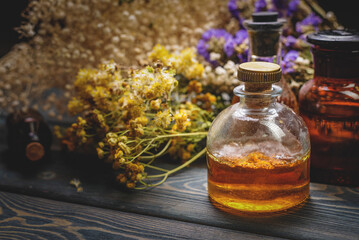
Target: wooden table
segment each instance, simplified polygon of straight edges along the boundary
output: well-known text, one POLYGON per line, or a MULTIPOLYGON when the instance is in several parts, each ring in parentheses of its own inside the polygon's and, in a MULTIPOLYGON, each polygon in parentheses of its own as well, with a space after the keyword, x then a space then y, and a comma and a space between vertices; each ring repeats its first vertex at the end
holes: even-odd
POLYGON ((168 179, 162 186, 143 191, 125 191, 120 189, 107 169, 93 157, 76 154, 69 154, 56 150, 52 152, 51 161, 37 167, 21 166, 6 153, 6 145, 0 143, 0 238, 5 239, 306 239, 359 239, 359 188, 351 188, 311 183, 311 197, 301 206, 283 213, 264 217, 232 215, 220 210, 209 202, 206 188, 207 182, 204 158, 168 179), (82 182, 83 192, 77 192, 75 187, 69 183, 72 178, 78 178, 82 182))

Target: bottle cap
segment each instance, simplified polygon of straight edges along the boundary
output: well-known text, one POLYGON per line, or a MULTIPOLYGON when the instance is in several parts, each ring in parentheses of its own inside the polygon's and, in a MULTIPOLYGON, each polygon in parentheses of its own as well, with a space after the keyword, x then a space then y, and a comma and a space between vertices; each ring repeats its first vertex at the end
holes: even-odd
POLYGON ((266 11, 268 12, 263 11, 265 12, 257 12, 252 14, 253 23, 254 22, 276 22, 278 18, 278 13, 276 12, 272 12, 266 11))
POLYGON ((44 155, 45 153, 44 148, 41 143, 35 142, 30 142, 26 147, 26 157, 31 161, 37 161, 41 159, 44 155))
POLYGON ((269 30, 278 29, 282 27, 286 21, 285 19, 279 18, 278 20, 278 12, 260 11, 262 12, 257 12, 252 14, 252 19, 246 20, 244 22, 244 26, 251 29, 258 30, 269 30))
POLYGON ((263 62, 257 61, 259 62, 248 62, 240 64, 238 68, 238 78, 240 81, 252 83, 274 83, 280 81, 281 77, 281 69, 279 65, 274 63, 267 62, 263 62))
POLYGON ((355 30, 324 30, 316 33, 310 34, 306 37, 308 42, 321 47, 332 49, 349 49, 358 50, 359 48, 359 32, 355 30))

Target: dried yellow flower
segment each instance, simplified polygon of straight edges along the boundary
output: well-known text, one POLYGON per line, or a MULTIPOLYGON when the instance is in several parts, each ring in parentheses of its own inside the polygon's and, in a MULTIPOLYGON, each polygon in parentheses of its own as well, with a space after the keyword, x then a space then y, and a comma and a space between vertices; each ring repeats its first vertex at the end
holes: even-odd
MULTIPOLYGON (((97 69, 87 70, 82 68, 75 83, 76 96, 72 106, 76 106, 82 115, 71 126, 62 137, 62 141, 71 150, 82 147, 91 147, 95 145, 98 157, 104 161, 112 164, 113 170, 123 172, 117 176, 117 180, 129 188, 137 188, 137 184, 143 187, 158 185, 167 178, 165 174, 172 174, 171 170, 160 175, 163 179, 154 184, 148 184, 151 176, 146 174, 145 167, 157 168, 150 164, 157 158, 168 152, 176 153, 182 161, 193 161, 200 156, 191 157, 192 153, 199 142, 205 138, 213 115, 193 104, 178 99, 183 99, 182 93, 183 89, 180 91, 172 70, 158 65, 154 67, 149 66, 144 68, 131 71, 127 77, 116 77, 120 69, 112 64, 102 65, 97 69), (111 90, 115 85, 120 86, 115 90, 111 90), (188 149, 184 146, 190 142, 188 149), (182 139, 177 141, 171 139, 182 139), (179 144, 178 148, 174 142, 179 144)), ((195 81, 190 85, 198 92, 201 85, 195 81)))

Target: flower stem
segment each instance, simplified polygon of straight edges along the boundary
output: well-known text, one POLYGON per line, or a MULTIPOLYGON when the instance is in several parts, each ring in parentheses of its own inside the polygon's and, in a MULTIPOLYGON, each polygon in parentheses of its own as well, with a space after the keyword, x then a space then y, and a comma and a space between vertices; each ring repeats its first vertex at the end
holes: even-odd
POLYGON ((195 136, 202 135, 206 135, 209 133, 207 132, 195 132, 193 133, 183 133, 173 134, 161 135, 156 137, 152 139, 142 151, 136 155, 137 156, 132 157, 131 161, 139 157, 140 156, 149 149, 154 141, 163 138, 167 138, 182 137, 195 136))
POLYGON ((192 163, 200 157, 206 152, 206 148, 203 149, 193 157, 189 160, 183 164, 165 173, 161 174, 147 176, 147 178, 156 178, 168 176, 182 169, 192 163))
MULTIPOLYGON (((141 156, 141 159, 148 159, 152 160, 156 158, 161 156, 161 155, 165 153, 169 146, 171 142, 171 140, 169 140, 163 149, 158 153, 152 156, 141 156)), ((148 164, 150 164, 149 162, 148 164)))
POLYGON ((151 166, 153 165, 143 163, 144 166, 147 167, 154 169, 159 171, 168 172, 168 170, 154 166, 151 166))
POLYGON ((168 177, 168 175, 165 175, 162 180, 154 184, 147 184, 141 187, 135 187, 135 189, 139 190, 143 190, 148 188, 149 187, 155 187, 159 185, 160 185, 165 182, 168 177))

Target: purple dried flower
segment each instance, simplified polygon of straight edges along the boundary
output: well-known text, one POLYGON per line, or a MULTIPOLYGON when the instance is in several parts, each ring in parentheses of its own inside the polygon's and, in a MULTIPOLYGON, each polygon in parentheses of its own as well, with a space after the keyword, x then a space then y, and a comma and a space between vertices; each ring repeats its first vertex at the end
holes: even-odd
POLYGON ((306 42, 307 40, 307 34, 301 34, 298 38, 298 39, 303 41, 306 42))
POLYGON ((229 33, 224 29, 211 29, 202 34, 202 39, 207 42, 213 37, 218 38, 224 38, 226 40, 232 38, 232 35, 229 33))
POLYGON ((294 67, 295 63, 295 61, 299 56, 299 52, 295 50, 290 50, 284 57, 282 63, 281 62, 282 68, 283 74, 292 73, 295 71, 293 67, 294 67))
POLYGON ((289 17, 293 15, 298 9, 298 6, 300 2, 300 0, 294 0, 290 1, 288 5, 288 9, 287 16, 289 16, 289 17))
POLYGON ((224 40, 224 42, 223 49, 220 49, 222 52, 223 50, 227 57, 231 57, 233 55, 234 51, 234 47, 235 43, 233 39, 233 36, 225 30, 223 29, 211 29, 203 33, 203 34, 197 45, 197 50, 200 55, 204 57, 206 61, 207 61, 213 65, 218 65, 218 62, 210 59, 210 55, 209 42, 211 40, 214 38, 219 40, 219 42, 224 40))
POLYGON ((210 29, 203 34, 197 45, 197 51, 199 55, 203 56, 205 60, 212 64, 212 65, 217 66, 222 63, 224 63, 229 59, 235 62, 239 61, 243 62, 247 61, 248 55, 248 33, 246 30, 242 29, 236 32, 237 33, 233 36, 229 33, 223 29, 210 29), (211 52, 216 53, 221 55, 221 58, 217 60, 211 60, 211 52))
POLYGON ((229 0, 227 5, 228 9, 232 16, 238 20, 240 20, 239 11, 237 4, 237 0, 229 0))
POLYGON ((277 11, 280 18, 281 17, 290 17, 298 10, 298 6, 301 0, 272 0, 273 6, 270 10, 273 11, 277 11))
POLYGON ((273 11, 277 11, 279 17, 283 17, 285 14, 287 10, 287 1, 289 0, 272 0, 273 6, 273 8, 269 10, 273 11))
POLYGON ((248 33, 247 31, 242 29, 242 30, 237 31, 234 37, 234 40, 236 45, 240 45, 244 40, 248 38, 248 33))
POLYGON ((199 54, 204 57, 206 61, 210 61, 210 56, 208 50, 207 52, 208 44, 202 39, 200 39, 197 45, 197 50, 198 54, 199 54))
POLYGON ((204 41, 208 41, 212 38, 211 37, 215 35, 218 30, 216 29, 211 29, 209 30, 208 30, 202 34, 202 38, 204 41))
POLYGON ((225 54, 226 52, 227 57, 231 57, 232 56, 234 52, 234 48, 235 42, 233 38, 229 39, 225 42, 224 49, 225 54))
POLYGON ((267 5, 265 0, 257 0, 255 3, 255 12, 264 11, 267 9, 267 5))
MULTIPOLYGON (((234 41, 236 46, 238 46, 242 44, 247 40, 248 43, 248 33, 247 31, 242 29, 242 30, 237 31, 234 37, 234 41)), ((237 56, 240 62, 246 62, 248 61, 248 57, 249 49, 248 47, 242 53, 238 54, 237 55, 237 56)))
POLYGON ((284 44, 287 49, 293 48, 295 45, 297 41, 298 40, 294 37, 290 35, 288 36, 284 39, 284 44))
POLYGON ((241 15, 241 11, 246 11, 248 10, 244 7, 243 6, 247 5, 251 5, 251 1, 249 0, 229 0, 227 5, 228 9, 232 16, 233 17, 238 20, 241 27, 242 29, 243 25, 243 21, 246 19, 242 16, 241 15), (242 7, 239 7, 240 6, 242 7))
POLYGON ((299 52, 295 50, 290 50, 285 56, 283 60, 285 62, 295 61, 298 57, 299 56, 299 52))
POLYGON ((247 62, 248 60, 249 48, 247 48, 242 54, 238 54, 237 56, 239 60, 240 63, 247 62))
POLYGON ((279 10, 283 10, 285 9, 287 4, 287 0, 273 0, 273 3, 276 9, 279 10))
POLYGON ((312 13, 309 15, 304 19, 300 22, 297 22, 296 25, 296 31, 299 33, 304 33, 306 29, 306 28, 311 27, 315 28, 314 29, 314 30, 318 30, 319 23, 320 25, 322 21, 322 19, 321 18, 317 16, 313 13, 312 13))

